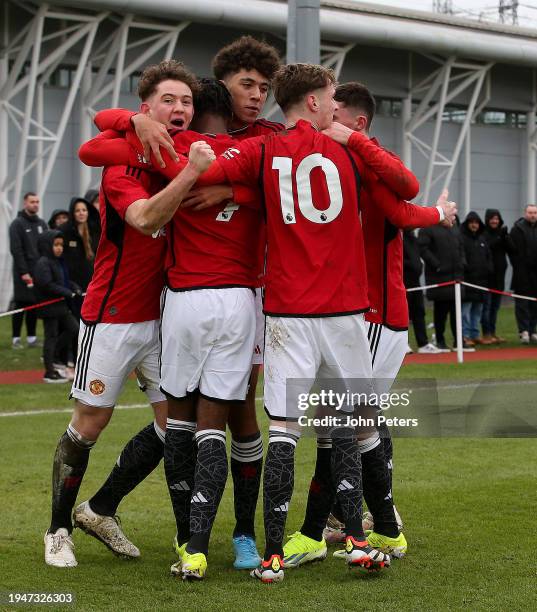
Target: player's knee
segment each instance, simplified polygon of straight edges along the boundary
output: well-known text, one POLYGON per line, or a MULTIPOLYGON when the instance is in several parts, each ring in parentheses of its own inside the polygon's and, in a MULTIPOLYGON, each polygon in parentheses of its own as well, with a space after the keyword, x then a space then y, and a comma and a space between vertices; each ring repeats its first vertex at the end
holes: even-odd
POLYGON ((175 420, 191 422, 196 420, 196 402, 197 396, 193 394, 181 399, 172 398, 171 396, 168 396, 167 407, 167 417, 175 420))
POLYGON ((85 438, 96 441, 100 434, 108 424, 113 412, 113 407, 100 408, 87 405, 77 402, 73 416, 70 424, 85 438))
POLYGON ((214 401, 200 396, 197 408, 196 419, 198 426, 198 431, 206 429, 218 429, 225 430, 228 422, 228 418, 232 402, 214 401))
POLYGON ((246 437, 259 433, 259 426, 257 422, 257 418, 255 409, 255 405, 251 404, 247 401, 240 406, 235 406, 230 409, 228 421, 228 425, 234 439, 246 437))

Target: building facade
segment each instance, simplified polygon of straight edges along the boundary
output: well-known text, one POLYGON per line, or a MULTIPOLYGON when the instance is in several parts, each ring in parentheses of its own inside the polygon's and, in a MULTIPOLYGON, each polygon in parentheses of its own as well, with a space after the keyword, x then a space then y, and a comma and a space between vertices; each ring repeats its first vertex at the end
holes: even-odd
MULTIPOLYGON (((484 24, 425 13, 338 1, 321 3, 321 62, 336 69, 340 82, 359 80, 374 92, 379 110, 371 131, 384 145, 398 153, 419 177, 422 187, 416 203, 432 203, 445 185, 450 189, 450 198, 457 201, 462 215, 471 208, 481 214, 489 207, 500 209, 508 225, 520 217, 525 204, 536 201, 536 136, 535 132, 537 33, 515 27, 484 24)), ((10 296, 10 264, 6 229, 20 207, 22 193, 32 189, 42 196, 44 218, 55 208, 67 207, 70 198, 98 185, 100 172, 82 167, 76 156, 79 144, 96 133, 91 118, 98 109, 115 106, 137 109, 136 82, 142 67, 168 57, 180 58, 200 76, 210 75, 211 58, 220 47, 245 33, 264 38, 285 53, 286 3, 273 0, 239 0, 230 5, 222 0, 185 0, 180 3, 133 0, 105 0, 48 4, 39 1, 20 3, 2 1, 4 27, 0 65, 0 269, 1 309, 6 309, 10 296)), ((264 114, 275 119, 281 118, 278 108, 269 99, 264 114)))

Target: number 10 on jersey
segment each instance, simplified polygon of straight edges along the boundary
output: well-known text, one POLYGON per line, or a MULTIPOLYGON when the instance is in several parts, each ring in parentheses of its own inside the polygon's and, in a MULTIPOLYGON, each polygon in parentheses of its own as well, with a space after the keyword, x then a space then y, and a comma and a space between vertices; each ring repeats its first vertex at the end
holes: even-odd
POLYGON ((285 224, 296 224, 296 219, 293 192, 293 177, 296 183, 296 190, 299 210, 304 217, 312 222, 320 224, 328 223, 337 218, 343 208, 343 198, 340 178, 337 166, 329 159, 318 153, 314 153, 307 156, 300 162, 296 170, 295 178, 292 174, 292 157, 273 157, 272 169, 279 172, 279 183, 280 197, 283 220, 285 224), (330 200, 329 206, 325 210, 320 210, 315 207, 313 202, 311 180, 311 171, 316 168, 320 168, 324 175, 330 200))

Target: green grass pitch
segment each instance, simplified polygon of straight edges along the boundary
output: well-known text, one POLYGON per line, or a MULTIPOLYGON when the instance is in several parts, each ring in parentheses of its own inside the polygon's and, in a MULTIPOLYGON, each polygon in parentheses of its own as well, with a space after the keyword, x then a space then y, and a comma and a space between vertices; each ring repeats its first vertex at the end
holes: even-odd
MULTIPOLYGON (((141 560, 130 562, 118 559, 99 543, 78 530, 73 533, 79 567, 66 571, 46 566, 43 559, 43 535, 49 523, 51 464, 55 446, 69 419, 66 386, 8 385, 0 387, 0 413, 47 410, 41 414, 0 417, 1 474, 0 591, 49 592, 75 592, 77 610, 180 610, 191 611, 234 610, 478 610, 535 609, 535 547, 533 531, 537 501, 535 481, 535 439, 420 438, 395 440, 394 495, 404 521, 409 547, 408 556, 380 575, 368 576, 350 573, 340 561, 330 556, 322 563, 287 571, 284 583, 267 587, 232 569, 231 537, 233 521, 231 481, 227 487, 213 531, 207 578, 202 584, 184 584, 169 576, 169 565, 176 560, 172 548, 174 523, 161 466, 120 505, 123 528, 142 551, 141 560)), ((151 419, 149 408, 119 409, 93 451, 79 497, 81 501, 91 495, 106 477, 125 442, 151 419)), ((406 366, 402 372, 404 378, 438 377, 444 380, 521 378, 520 390, 515 384, 512 392, 535 393, 536 387, 522 383, 537 378, 534 360, 435 366, 406 366)), ((315 453, 314 440, 304 437, 297 450, 295 491, 287 525, 288 534, 300 528, 315 453)), ((5 370, 12 363, 6 321, 0 322, 0 363, 5 370)), ((119 403, 124 405, 143 404, 143 397, 130 380, 119 403)), ((19 367, 39 367, 39 353, 25 351, 19 367)), ((257 526, 259 544, 263 542, 262 518, 259 504, 257 526)), ((259 401, 260 421, 265 429, 266 421, 259 401)))

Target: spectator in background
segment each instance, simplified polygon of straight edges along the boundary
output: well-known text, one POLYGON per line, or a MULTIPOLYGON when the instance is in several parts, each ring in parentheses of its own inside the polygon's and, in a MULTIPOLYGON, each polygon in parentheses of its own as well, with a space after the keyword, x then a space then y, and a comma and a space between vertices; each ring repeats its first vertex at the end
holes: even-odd
MULTIPOLYGON (((39 257, 37 246, 37 239, 42 232, 48 229, 46 222, 38 215, 40 204, 40 198, 33 192, 29 192, 24 195, 23 208, 9 227, 10 252, 13 258, 13 270, 14 302, 15 308, 23 308, 31 305, 36 302, 33 277, 35 265, 39 257)), ((27 343, 29 347, 37 347, 36 328, 37 317, 35 311, 31 310, 13 315, 12 320, 12 348, 17 349, 22 348, 21 337, 21 331, 25 313, 26 319, 27 343)))
MULTIPOLYGON (((38 302, 48 301, 55 298, 71 298, 81 293, 80 288, 69 280, 67 270, 62 260, 64 239, 60 230, 47 230, 38 238, 38 245, 40 256, 35 266, 35 279, 36 295, 38 302)), ((62 299, 61 301, 41 307, 38 314, 43 319, 45 334, 43 357, 45 367, 44 382, 49 383, 62 383, 69 379, 54 369, 54 357, 58 343, 65 347, 68 353, 67 367, 72 370, 74 366, 74 356, 72 348, 78 333, 78 324, 66 302, 62 299)))
POLYGON ((69 221, 69 212, 64 209, 55 209, 52 213, 51 217, 49 218, 48 225, 50 229, 55 229, 69 221))
MULTIPOLYGON (((407 293, 407 298, 409 313, 409 317, 412 322, 415 337, 418 347, 418 353, 439 353, 442 351, 428 340, 425 321, 425 309, 423 291, 414 291, 407 293)), ((423 269, 423 265, 420 256, 418 240, 413 230, 406 230, 403 235, 404 245, 404 283, 406 288, 421 286, 420 279, 423 269)))
POLYGON ((95 256, 100 236, 100 232, 96 230, 95 223, 91 223, 91 215, 96 216, 96 210, 83 198, 76 197, 71 200, 69 208, 69 221, 59 228, 65 238, 64 256, 70 279, 74 282, 85 292, 92 276, 95 256))
POLYGON ((94 189, 90 189, 85 193, 84 197, 84 201, 85 200, 98 211, 99 211, 100 205, 99 195, 99 191, 94 189))
MULTIPOLYGON (((483 236, 485 226, 477 213, 470 210, 460 229, 465 259, 464 280, 475 285, 486 287, 493 270, 492 259, 488 244, 483 236)), ((463 338, 466 345, 472 347, 483 342, 480 338, 479 325, 481 318, 483 303, 485 292, 481 290, 465 286, 465 293, 462 305, 462 312, 463 338)))
MULTIPOLYGON (((71 371, 67 364, 70 358, 69 356, 76 352, 76 346, 72 346, 66 347, 63 342, 59 341, 56 345, 56 351, 54 357, 54 363, 55 369, 63 375, 67 374, 70 378, 71 371)), ((64 209, 55 209, 52 214, 48 222, 49 228, 55 230, 69 221, 69 211, 64 209)), ((72 306, 75 312, 80 312, 81 305, 76 302, 81 302, 81 298, 75 298, 71 303, 72 306)), ((65 265, 65 264, 62 259, 62 264, 65 265)), ((65 340, 64 336, 61 340, 65 340)))
MULTIPOLYGON (((458 226, 450 228, 441 225, 437 225, 419 230, 418 241, 420 249, 420 255, 425 264, 425 279, 427 285, 462 279, 465 265, 464 251, 458 226)), ((449 352, 444 335, 446 322, 449 314, 454 344, 456 344, 456 321, 454 291, 454 285, 431 289, 427 290, 427 297, 434 303, 434 322, 437 348, 442 352, 449 352)), ((472 348, 463 346, 463 351, 472 348)))
MULTIPOLYGON (((491 253, 493 269, 487 287, 503 291, 505 287, 505 275, 507 268, 507 254, 509 250, 508 232, 499 210, 495 209, 487 209, 485 213, 485 228, 483 236, 487 243, 491 253)), ((488 344, 505 342, 505 339, 496 335, 496 322, 502 296, 499 294, 486 292, 484 296, 481 320, 482 332, 482 344, 488 344)))
POLYGON ((100 208, 100 196, 98 190, 91 189, 86 192, 83 199, 89 204, 89 219, 90 231, 95 234, 100 238, 101 229, 100 208))
MULTIPOLYGON (((537 204, 528 204, 524 211, 524 216, 515 223, 509 235, 510 257, 513 268, 512 288, 515 293, 532 297, 537 297, 537 204)), ((537 342, 536 328, 537 324, 537 302, 521 299, 515 299, 515 313, 520 339, 523 344, 527 344, 531 341, 537 342)))

